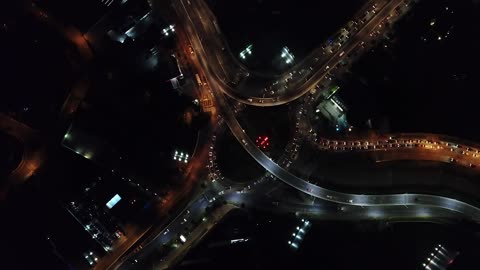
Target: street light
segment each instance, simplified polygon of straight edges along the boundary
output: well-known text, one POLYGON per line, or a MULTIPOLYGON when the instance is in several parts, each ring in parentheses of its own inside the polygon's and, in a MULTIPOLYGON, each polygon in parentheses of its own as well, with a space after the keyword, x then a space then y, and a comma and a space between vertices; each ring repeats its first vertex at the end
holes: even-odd
POLYGON ((173 156, 173 160, 181 162, 187 163, 189 159, 189 154, 187 153, 181 152, 177 150, 176 149, 173 156))
POLYGON ((242 59, 246 59, 247 54, 248 55, 251 55, 252 53, 252 47, 253 45, 251 44, 247 46, 244 50, 240 52, 240 56, 242 59))
POLYGON ((281 58, 284 58, 286 63, 288 64, 292 63, 295 57, 294 56, 289 50, 289 48, 285 46, 285 47, 282 48, 282 51, 281 58))
POLYGON ((170 31, 171 34, 172 33, 176 32, 175 31, 174 25, 169 25, 169 26, 163 29, 162 31, 165 36, 168 36, 170 31))

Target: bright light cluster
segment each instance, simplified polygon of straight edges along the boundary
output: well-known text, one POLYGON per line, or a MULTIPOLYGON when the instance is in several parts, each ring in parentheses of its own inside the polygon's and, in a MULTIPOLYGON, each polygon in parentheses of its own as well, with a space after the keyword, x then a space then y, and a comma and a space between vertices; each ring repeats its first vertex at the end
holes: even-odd
POLYGON ((269 145, 269 137, 267 136, 258 136, 257 140, 256 138, 256 143, 257 147, 261 149, 266 150, 269 145))
POLYGON ((295 230, 292 234, 293 239, 289 241, 288 242, 289 246, 293 248, 294 249, 298 249, 299 247, 300 242, 302 241, 307 231, 307 229, 310 225, 310 221, 303 219, 302 218, 302 223, 299 227, 298 225, 295 230))
POLYGON ((282 52, 281 57, 285 59, 285 63, 288 64, 292 63, 294 59, 294 56, 291 52, 290 54, 289 48, 285 46, 285 47, 282 48, 282 52))
POLYGON ((252 44, 251 44, 247 46, 246 49, 240 52, 240 56, 242 59, 246 59, 246 55, 251 55, 252 53, 252 44))
POLYGON ((175 31, 174 25, 169 25, 168 27, 163 29, 162 31, 165 36, 168 36, 170 31, 170 33, 176 32, 175 31))
POLYGON ((174 160, 181 162, 187 163, 189 158, 189 155, 187 153, 179 152, 177 149, 174 154, 173 159, 174 160))
POLYGON ((423 269, 430 270, 441 269, 445 269, 449 266, 448 265, 452 264, 455 258, 458 253, 453 253, 447 250, 443 245, 440 244, 439 243, 429 255, 426 262, 422 263, 423 269))

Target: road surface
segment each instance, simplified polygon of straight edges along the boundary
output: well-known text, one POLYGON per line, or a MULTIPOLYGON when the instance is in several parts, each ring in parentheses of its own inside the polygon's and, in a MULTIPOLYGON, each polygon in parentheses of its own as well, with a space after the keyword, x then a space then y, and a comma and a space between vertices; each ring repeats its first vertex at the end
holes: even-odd
MULTIPOLYGON (((461 213, 480 223, 480 209, 467 203, 455 199, 439 196, 420 194, 367 195, 346 193, 330 190, 310 183, 290 173, 281 167, 264 154, 246 134, 241 127, 223 94, 232 95, 223 82, 221 72, 212 67, 212 57, 209 49, 209 44, 205 44, 203 35, 196 30, 197 26, 202 25, 193 18, 187 8, 188 3, 195 0, 184 1, 180 0, 174 3, 179 16, 184 19, 185 30, 191 43, 195 48, 194 62, 200 65, 197 69, 202 70, 205 74, 213 93, 221 114, 234 135, 248 153, 262 166, 269 172, 280 180, 296 189, 314 197, 333 202, 348 205, 375 207, 410 206, 421 206, 429 208, 442 208, 461 213)), ((389 1, 377 14, 360 32, 362 37, 366 35, 398 6, 402 4, 402 1, 389 1)), ((340 59, 339 54, 334 54, 327 63, 334 66, 340 59)), ((300 89, 293 99, 289 97, 284 98, 280 97, 283 101, 288 100, 293 100, 299 96, 303 95, 304 89, 300 89)), ((348 48, 352 49, 361 42, 360 38, 347 44, 348 48)), ((320 70, 315 77, 318 82, 325 74, 325 70, 320 70)))

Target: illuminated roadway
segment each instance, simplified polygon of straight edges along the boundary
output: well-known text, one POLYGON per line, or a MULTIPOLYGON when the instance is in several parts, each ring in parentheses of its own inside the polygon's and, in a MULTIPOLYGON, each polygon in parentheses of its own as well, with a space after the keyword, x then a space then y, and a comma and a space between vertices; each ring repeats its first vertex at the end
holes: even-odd
MULTIPOLYGON (((351 194, 329 190, 310 183, 290 173, 271 160, 255 146, 254 142, 247 136, 238 122, 232 109, 228 103, 223 93, 229 94, 230 90, 221 77, 228 77, 231 72, 222 64, 216 67, 211 66, 217 64, 208 58, 205 47, 215 50, 211 44, 204 44, 207 40, 203 34, 199 35, 192 25, 196 25, 189 17, 189 12, 179 12, 180 17, 184 16, 183 27, 187 32, 190 43, 195 49, 195 53, 190 58, 199 74, 204 75, 214 96, 219 113, 234 135, 252 157, 274 176, 298 190, 317 198, 344 205, 340 210, 325 201, 320 200, 314 204, 306 204, 302 202, 294 202, 282 201, 279 206, 269 208, 271 210, 300 212, 306 214, 312 214, 319 218, 333 217, 338 218, 380 218, 411 217, 432 219, 457 217, 461 214, 469 217, 476 222, 480 222, 480 209, 466 203, 453 199, 439 196, 419 194, 371 195, 351 194), (202 36, 203 40, 198 37, 202 36)), ((389 157, 397 161, 404 151, 416 151, 433 159, 447 162, 447 157, 454 156, 458 163, 463 165, 470 164, 476 157, 478 147, 473 148, 473 144, 466 142, 470 147, 455 144, 459 139, 431 134, 398 134, 373 139, 339 140, 328 140, 324 138, 319 138, 317 145, 320 149, 328 151, 370 151, 374 153, 381 153, 388 152, 397 156, 389 157)), ((271 184, 267 183, 253 186, 246 192, 234 189, 228 190, 224 187, 218 187, 213 190, 225 190, 223 197, 228 201, 237 204, 244 203, 266 208, 272 205, 268 201, 273 199, 264 195, 271 189, 271 184)), ((187 207, 190 212, 182 211, 144 250, 154 251, 154 247, 166 243, 178 233, 184 231, 180 220, 187 212, 191 216, 197 216, 207 204, 207 197, 198 197, 187 207)), ((178 13, 178 8, 186 5, 187 1, 175 1, 178 13)), ((142 259, 145 255, 143 251, 135 258, 142 259)), ((226 62, 223 58, 216 55, 215 59, 226 62)), ((187 53, 189 43, 183 42, 187 53)), ((209 187, 204 194, 214 192, 209 187)), ((180 41, 182 38, 182 31, 178 31, 180 41)), ((266 106, 254 100, 255 105, 266 106)), ((136 268, 132 264, 133 269, 143 269, 140 265, 136 268)), ((318 81, 324 76, 320 75, 318 81)), ((414 158, 420 157, 416 154, 414 158)), ((194 4, 194 0, 189 1, 194 4)))
POLYGON ((23 144, 23 148, 22 159, 16 168, 10 174, 6 180, 5 186, 0 186, 0 200, 6 195, 8 190, 14 185, 22 183, 32 176, 35 172, 44 162, 46 155, 45 149, 41 142, 38 132, 32 129, 26 125, 0 112, 0 131, 14 138, 23 144))
POLYGON ((442 162, 453 163, 467 167, 473 170, 480 170, 480 145, 453 137, 434 134, 410 133, 400 133, 387 135, 371 139, 334 140, 334 139, 319 138, 317 145, 321 150, 333 152, 360 151, 368 151, 377 153, 377 161, 404 160, 408 159, 437 161, 442 162))
MULTIPOLYGON (((202 35, 194 30, 195 26, 200 24, 194 22, 185 7, 187 1, 180 1, 174 2, 183 7, 183 11, 178 12, 180 17, 185 16, 184 27, 195 50, 194 58, 201 67, 206 76, 213 93, 221 114, 225 121, 236 138, 253 158, 268 171, 273 175, 285 183, 298 190, 317 198, 347 205, 363 206, 367 206, 376 208, 381 207, 383 211, 387 211, 388 207, 397 206, 405 206, 428 207, 432 216, 442 208, 461 213, 469 217, 476 222, 480 222, 480 209, 467 203, 454 199, 440 196, 420 194, 365 195, 339 192, 323 188, 308 182, 290 173, 281 167, 269 158, 260 150, 256 147, 254 143, 243 130, 230 107, 223 93, 232 96, 229 90, 225 90, 227 87, 211 64, 213 64, 209 56, 209 51, 204 48, 208 47, 199 36, 202 35)), ((386 16, 402 1, 390 1, 377 15, 372 21, 381 22, 382 16, 386 16)), ((295 96, 286 98, 278 97, 281 101, 269 103, 272 105, 276 105, 285 103, 298 97, 308 90, 301 89, 295 96)), ((326 74, 321 70, 314 75, 315 80, 318 81, 326 74)), ((339 61, 337 54, 333 54, 332 58, 328 63, 334 64, 339 61)), ((353 49, 360 40, 356 41, 347 47, 353 49)), ((364 34, 370 32, 365 30, 364 34)), ((373 28, 374 22, 370 26, 373 28)))
MULTIPOLYGON (((288 83, 288 91, 277 91, 270 97, 265 98, 260 96, 263 92, 263 88, 256 90, 259 96, 248 96, 241 93, 228 85, 226 81, 230 73, 223 63, 226 62, 233 63, 238 66, 237 61, 227 59, 232 57, 226 57, 222 49, 226 47, 222 42, 222 40, 214 25, 215 18, 212 18, 207 11, 200 12, 199 10, 207 10, 206 4, 200 5, 204 1, 198 1, 190 0, 188 1, 175 1, 174 5, 180 17, 185 17, 183 21, 188 23, 183 25, 190 37, 190 41, 195 49, 202 48, 205 60, 209 63, 209 68, 217 75, 218 83, 222 86, 220 90, 232 98, 246 104, 256 106, 275 106, 284 104, 292 101, 302 96, 311 90, 342 60, 353 50, 360 46, 361 42, 369 39, 369 34, 390 16, 395 8, 402 5, 404 1, 398 0, 394 0, 382 5, 377 6, 375 15, 368 21, 338 49, 335 50, 329 57, 325 59, 325 51, 321 48, 316 50, 304 60, 284 74, 278 77, 285 78, 290 71, 296 74, 302 72, 302 76, 295 76, 288 83), (191 38, 195 36, 198 38, 191 38)), ((287 85, 286 81, 282 80, 276 87, 282 89, 287 85)), ((379 1, 370 1, 368 5, 379 1)))

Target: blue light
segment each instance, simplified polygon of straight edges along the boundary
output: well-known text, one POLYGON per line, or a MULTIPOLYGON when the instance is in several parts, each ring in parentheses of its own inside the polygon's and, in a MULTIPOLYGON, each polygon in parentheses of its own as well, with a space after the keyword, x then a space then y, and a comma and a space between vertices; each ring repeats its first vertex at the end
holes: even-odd
POLYGON ((110 209, 118 203, 121 199, 121 198, 117 193, 111 200, 107 202, 106 206, 110 209))

